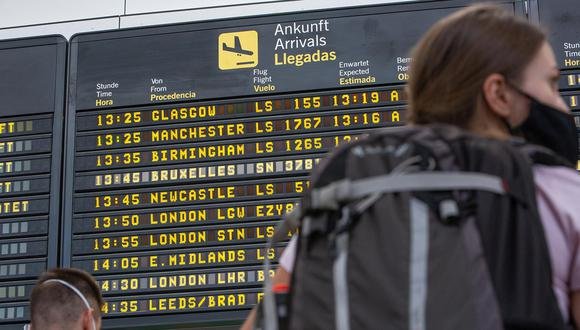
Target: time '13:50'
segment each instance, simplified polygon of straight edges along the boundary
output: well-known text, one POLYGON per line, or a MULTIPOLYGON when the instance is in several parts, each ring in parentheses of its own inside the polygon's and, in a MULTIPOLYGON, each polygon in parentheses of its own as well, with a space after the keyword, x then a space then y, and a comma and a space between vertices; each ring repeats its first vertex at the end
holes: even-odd
POLYGON ((140 217, 136 213, 132 215, 113 216, 95 217, 94 220, 94 229, 105 229, 118 226, 125 227, 130 227, 139 226, 140 222, 140 217))

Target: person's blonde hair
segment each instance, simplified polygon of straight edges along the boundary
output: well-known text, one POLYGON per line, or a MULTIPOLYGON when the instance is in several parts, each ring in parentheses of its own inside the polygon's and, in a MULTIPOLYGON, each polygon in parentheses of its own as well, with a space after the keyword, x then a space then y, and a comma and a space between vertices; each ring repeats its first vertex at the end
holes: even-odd
POLYGON ((525 68, 537 53, 546 39, 545 33, 536 27, 495 5, 487 4, 479 4, 460 10, 435 24, 422 38, 410 54, 413 59, 408 84, 409 104, 408 121, 415 124, 445 123, 467 128, 474 114, 477 100, 481 97, 483 83, 490 74, 498 73, 513 81, 518 81, 525 68))

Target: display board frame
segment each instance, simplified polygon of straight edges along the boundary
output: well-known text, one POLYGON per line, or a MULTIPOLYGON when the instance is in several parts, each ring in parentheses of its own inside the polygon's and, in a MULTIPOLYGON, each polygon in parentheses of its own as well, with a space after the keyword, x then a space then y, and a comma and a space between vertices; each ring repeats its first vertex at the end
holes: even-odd
MULTIPOLYGON (((13 39, 0 42, 0 53, 7 50, 17 51, 21 50, 34 51, 35 47, 52 47, 51 52, 54 59, 54 67, 50 68, 50 77, 44 77, 53 83, 54 88, 48 101, 40 111, 28 105, 26 111, 22 118, 38 115, 43 118, 48 118, 52 115, 52 124, 50 128, 50 133, 44 134, 45 138, 50 138, 50 155, 42 157, 42 160, 29 156, 17 157, 17 159, 36 159, 40 162, 49 162, 49 176, 44 183, 49 187, 46 195, 48 207, 46 234, 46 257, 38 257, 21 259, 36 264, 45 259, 44 268, 35 270, 36 274, 32 275, 27 279, 26 300, 37 277, 43 270, 57 267, 61 261, 59 251, 60 247, 61 229, 60 225, 61 213, 62 160, 64 155, 63 146, 65 101, 67 57, 68 45, 67 41, 62 35, 49 35, 47 36, 13 39)), ((22 327, 22 323, 27 322, 28 316, 28 307, 26 302, 24 319, 19 319, 12 323, 0 324, 0 329, 12 329, 16 327, 22 327)), ((22 81, 14 82, 15 88, 29 83, 25 80, 32 77, 21 77, 22 81)), ((25 99, 22 103, 27 104, 34 103, 35 95, 28 95, 29 100, 25 99)), ((41 217, 27 217, 27 219, 35 219, 41 217)), ((20 116, 19 112, 10 115, 20 116)), ((32 165, 32 172, 36 171, 32 165)))

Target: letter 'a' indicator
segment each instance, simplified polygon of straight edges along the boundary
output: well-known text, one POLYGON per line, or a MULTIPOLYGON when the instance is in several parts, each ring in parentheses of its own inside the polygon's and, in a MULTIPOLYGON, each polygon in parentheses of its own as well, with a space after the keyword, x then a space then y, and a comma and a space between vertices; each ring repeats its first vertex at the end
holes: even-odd
POLYGON ((218 56, 219 68, 222 70, 229 70, 256 67, 258 63, 258 33, 254 30, 247 31, 242 31, 220 34, 218 38, 218 56))

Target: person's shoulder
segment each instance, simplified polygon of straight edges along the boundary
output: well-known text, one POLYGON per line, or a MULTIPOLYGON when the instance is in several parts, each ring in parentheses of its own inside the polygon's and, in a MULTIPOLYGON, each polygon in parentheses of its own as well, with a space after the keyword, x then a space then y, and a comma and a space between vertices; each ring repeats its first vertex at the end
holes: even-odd
POLYGON ((580 173, 573 169, 560 166, 552 166, 536 165, 534 168, 534 175, 536 184, 543 186, 547 186, 565 190, 580 191, 580 173))
POLYGON ((575 170, 570 168, 555 166, 548 166, 538 165, 534 167, 534 179, 536 187, 539 191, 540 195, 550 200, 552 204, 562 211, 569 211, 565 213, 573 214, 580 219, 580 203, 577 202, 580 195, 580 174, 575 170))

